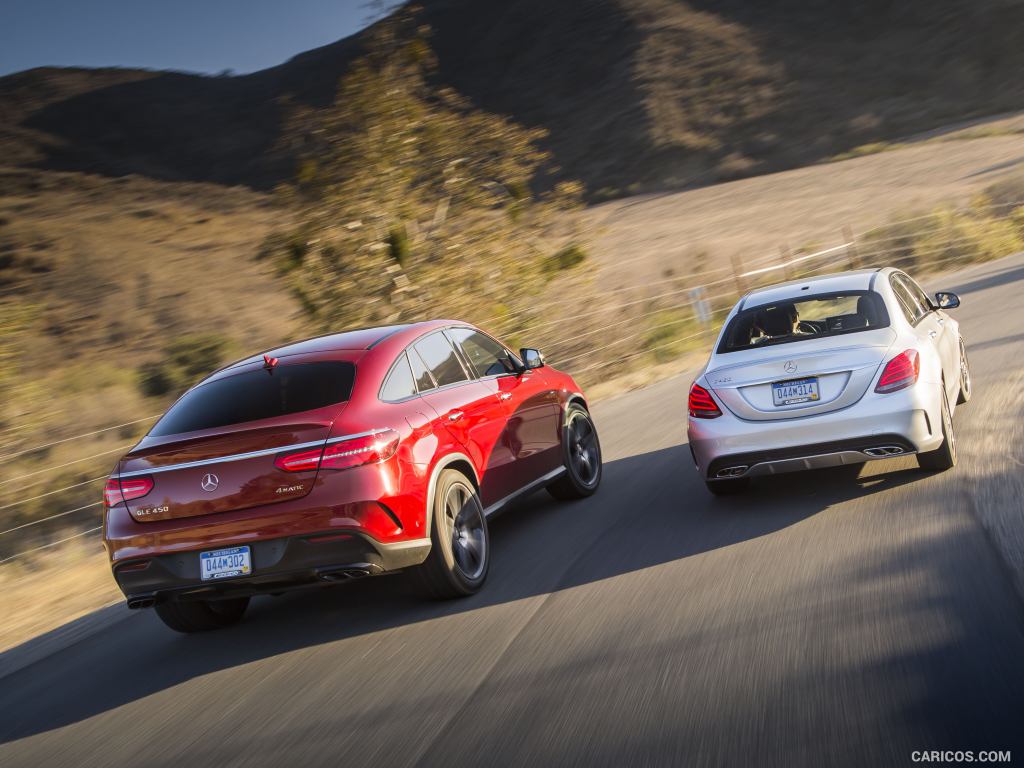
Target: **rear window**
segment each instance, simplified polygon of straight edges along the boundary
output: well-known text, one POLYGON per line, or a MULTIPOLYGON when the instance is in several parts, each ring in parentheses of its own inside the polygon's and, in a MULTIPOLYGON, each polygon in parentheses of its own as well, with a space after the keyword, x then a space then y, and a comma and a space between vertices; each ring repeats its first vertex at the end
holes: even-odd
POLYGON ((872 291, 853 291, 849 292, 802 296, 780 302, 752 307, 737 314, 729 324, 718 348, 718 353, 723 353, 766 346, 804 341, 809 339, 853 333, 888 326, 890 322, 884 302, 879 294, 872 291))
POLYGON ((278 365, 272 372, 262 369, 237 374, 202 384, 185 394, 163 417, 149 434, 153 436, 164 436, 283 416, 316 409, 348 400, 351 395, 356 367, 350 362, 322 361, 316 362, 278 365))

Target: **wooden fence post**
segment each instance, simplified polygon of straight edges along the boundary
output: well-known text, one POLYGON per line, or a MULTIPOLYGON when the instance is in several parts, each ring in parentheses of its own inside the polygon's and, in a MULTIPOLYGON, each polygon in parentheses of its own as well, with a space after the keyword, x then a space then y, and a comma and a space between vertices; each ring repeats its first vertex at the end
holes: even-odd
POLYGON ((746 283, 742 275, 742 265, 737 255, 733 254, 731 257, 731 261, 738 294, 742 296, 747 292, 746 283))
POLYGON ((848 262, 851 269, 859 269, 861 265, 852 229, 849 224, 843 227, 843 233, 844 241, 848 244, 846 249, 848 262))
POLYGON ((779 246, 780 262, 783 268, 783 275, 785 280, 788 281, 792 279, 792 269, 788 262, 791 260, 791 253, 786 243, 779 246))

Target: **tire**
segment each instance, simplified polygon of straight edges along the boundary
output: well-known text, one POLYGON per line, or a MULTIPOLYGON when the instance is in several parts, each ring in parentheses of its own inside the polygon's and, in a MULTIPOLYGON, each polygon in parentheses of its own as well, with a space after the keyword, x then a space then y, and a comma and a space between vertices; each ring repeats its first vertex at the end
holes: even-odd
POLYGON ((599 438, 595 427, 588 411, 577 403, 571 403, 566 410, 562 441, 564 466, 566 470, 559 478, 546 487, 550 495, 559 500, 574 500, 588 497, 595 493, 600 483, 603 472, 603 465, 599 438))
POLYGON ((426 560, 417 570, 420 582, 429 595, 439 599, 447 599, 471 595, 478 591, 486 580, 489 568, 489 537, 487 523, 477 491, 467 477, 457 470, 443 470, 438 477, 434 495, 431 526, 431 550, 426 560))
POLYGON ((154 609, 158 616, 170 629, 183 633, 193 633, 225 628, 240 621, 248 606, 250 597, 244 597, 221 600, 210 600, 158 603, 154 609))
POLYGON ((957 450, 955 432, 944 384, 942 390, 942 427, 943 443, 935 450, 918 454, 918 463, 921 468, 929 471, 938 472, 949 470, 957 464, 957 450))
POLYGON ((964 342, 961 337, 959 341, 961 374, 960 379, 960 389, 957 400, 957 404, 964 404, 970 401, 972 394, 972 379, 970 371, 969 363, 964 342))
POLYGON ((710 493, 716 496, 729 496, 741 494, 748 490, 750 483, 750 478, 740 478, 736 479, 711 481, 705 480, 706 487, 710 493))

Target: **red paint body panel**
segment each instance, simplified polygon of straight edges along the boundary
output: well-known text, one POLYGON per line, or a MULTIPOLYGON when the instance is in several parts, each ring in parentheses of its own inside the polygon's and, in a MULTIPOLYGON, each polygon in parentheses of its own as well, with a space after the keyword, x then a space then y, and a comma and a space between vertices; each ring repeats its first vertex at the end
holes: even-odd
MULTIPOLYGON (((119 464, 114 477, 150 472, 155 488, 144 497, 108 508, 102 534, 112 563, 167 554, 231 547, 269 539, 335 531, 357 532, 383 545, 423 542, 429 534, 427 507, 431 479, 438 464, 457 455, 468 458, 485 507, 498 502, 562 466, 562 416, 569 399, 580 392, 571 377, 546 366, 520 375, 491 376, 445 387, 392 403, 379 400, 380 387, 398 356, 416 339, 448 326, 473 327, 453 320, 324 336, 266 352, 279 361, 274 372, 298 362, 347 359, 356 365, 354 385, 348 402, 279 418, 166 437, 145 436, 119 464), (345 437, 384 429, 396 430, 400 437, 396 454, 382 462, 338 470, 288 472, 273 465, 275 456, 290 446, 342 442, 345 437), (213 491, 202 487, 207 474, 215 475, 219 483, 213 491), (264 454, 240 459, 234 457, 255 452, 264 454)), ((264 365, 262 353, 210 375, 207 382, 264 365)))

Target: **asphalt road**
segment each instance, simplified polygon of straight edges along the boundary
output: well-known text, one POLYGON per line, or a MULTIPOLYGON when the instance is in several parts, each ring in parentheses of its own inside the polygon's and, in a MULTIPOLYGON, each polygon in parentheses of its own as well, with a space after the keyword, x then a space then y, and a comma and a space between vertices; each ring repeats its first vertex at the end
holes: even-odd
MULTIPOLYGON (((848 469, 771 478, 740 499, 714 499, 706 493, 687 456, 684 415, 686 380, 676 379, 599 404, 595 409, 607 461, 603 487, 594 499, 561 506, 539 493, 492 523, 493 562, 489 581, 481 595, 451 603, 422 602, 400 576, 254 602, 246 621, 228 632, 186 637, 171 633, 144 612, 0 682, 0 766, 109 765, 582 765, 910 765, 913 749, 1012 749, 1016 763, 1024 763, 1024 607, 1003 561, 971 510, 971 479, 986 460, 963 443, 960 467, 941 476, 925 475, 910 458, 874 463, 855 478, 848 469)), ((981 266, 943 281, 964 296, 959 316, 971 347, 977 399, 956 415, 964 426, 988 387, 1024 361, 1024 258, 981 266)))

